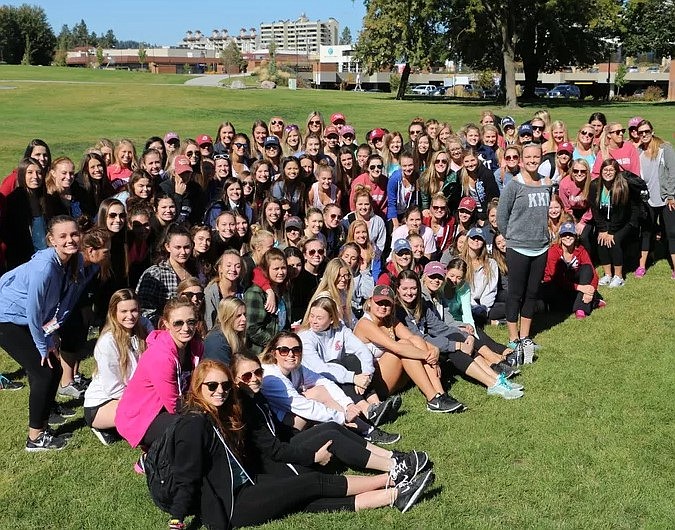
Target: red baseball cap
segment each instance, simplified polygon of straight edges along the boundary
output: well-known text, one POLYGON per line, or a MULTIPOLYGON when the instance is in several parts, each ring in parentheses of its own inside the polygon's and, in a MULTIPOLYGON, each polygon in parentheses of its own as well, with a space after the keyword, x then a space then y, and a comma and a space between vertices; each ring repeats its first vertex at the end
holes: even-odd
POLYGON ((458 208, 460 209, 464 209, 468 210, 472 213, 476 208, 477 204, 475 200, 471 197, 469 196, 465 196, 460 200, 458 208))
POLYGON ((371 130, 370 139, 373 140, 381 138, 382 138, 386 135, 386 131, 381 128, 377 128, 372 131, 371 130))
POLYGON ((327 137, 332 134, 333 135, 339 136, 340 132, 338 131, 337 127, 333 126, 329 126, 325 128, 324 133, 324 137, 328 138, 327 137))
POLYGON ((331 115, 330 120, 331 123, 334 124, 339 121, 341 121, 346 124, 346 119, 344 115, 341 113, 335 113, 331 115))
POLYGON ((558 145, 557 149, 557 153, 565 152, 569 154, 571 156, 574 152, 574 146, 569 142, 563 142, 558 145))
POLYGON ((192 172, 192 167, 189 160, 187 156, 183 155, 179 155, 174 158, 173 166, 174 164, 174 169, 175 173, 179 175, 188 172, 192 172))
POLYGON ((213 140, 212 139, 209 135, 203 134, 198 136, 197 135, 196 142, 198 146, 200 146, 206 144, 213 144, 213 140))

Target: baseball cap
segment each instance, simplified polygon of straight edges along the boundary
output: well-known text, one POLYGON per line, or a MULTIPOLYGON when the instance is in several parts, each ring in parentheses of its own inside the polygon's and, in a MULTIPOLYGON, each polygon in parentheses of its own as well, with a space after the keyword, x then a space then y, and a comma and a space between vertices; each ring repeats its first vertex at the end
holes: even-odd
POLYGON ((326 138, 330 135, 334 135, 339 137, 340 133, 337 127, 331 125, 331 126, 326 127, 324 130, 324 137, 326 137, 326 138))
POLYGON ((569 142, 563 142, 558 145, 557 149, 557 153, 563 152, 567 152, 570 156, 573 154, 574 150, 574 146, 569 142))
POLYGON ((213 140, 212 139, 209 135, 203 134, 198 136, 197 135, 196 142, 198 146, 200 146, 206 144, 213 144, 213 140))
POLYGON ((295 216, 290 216, 285 222, 285 229, 287 230, 290 228, 295 228, 301 231, 302 231, 302 221, 299 217, 295 216))
POLYGON ((179 155, 174 158, 173 166, 174 164, 174 169, 175 173, 179 175, 188 172, 192 172, 192 168, 188 157, 184 155, 179 155))
POLYGON ((479 237, 485 241, 485 237, 483 229, 480 227, 473 227, 467 232, 467 237, 470 239, 475 237, 479 237))
POLYGON ((331 123, 334 124, 339 121, 341 121, 345 124, 346 120, 345 116, 341 113, 335 113, 331 115, 330 120, 331 123))
POLYGON ((439 261, 430 261, 424 268, 424 274, 427 276, 438 275, 445 276, 447 270, 445 266, 439 261))
POLYGON ((164 137, 164 142, 166 143, 172 140, 180 140, 179 137, 179 135, 175 132, 167 132, 164 137))
POLYGON ((460 200, 458 208, 460 209, 464 209, 468 210, 472 212, 474 211, 477 205, 476 200, 469 196, 465 196, 460 200))
POLYGON ((562 236, 566 234, 568 234, 576 236, 576 228, 574 222, 563 222, 559 230, 559 235, 562 236))
POLYGON ((348 134, 355 136, 355 131, 353 127, 349 125, 344 125, 340 131, 342 136, 344 136, 348 134))
POLYGON ((515 127, 515 121, 512 117, 508 116, 505 116, 501 121, 501 126, 503 130, 507 127, 512 126, 510 127, 515 127))
POLYGON ((394 253, 398 254, 404 251, 407 251, 412 252, 412 248, 408 240, 404 238, 400 238, 395 241, 394 246, 394 253))
POLYGON ((533 131, 532 127, 529 123, 525 123, 520 126, 518 130, 518 134, 519 136, 528 135, 533 135, 533 131))
POLYGON ((386 285, 378 285, 374 288, 372 297, 373 301, 377 302, 384 301, 388 301, 393 304, 394 302, 394 293, 392 288, 386 285))
POLYGON ((643 121, 643 118, 639 116, 638 116, 631 118, 628 123, 628 127, 629 129, 633 128, 637 128, 640 122, 643 121))
POLYGON ((264 147, 271 146, 271 145, 280 146, 280 142, 278 137, 273 135, 269 136, 267 136, 264 141, 264 147))
POLYGON ((385 136, 386 132, 384 129, 380 128, 375 128, 377 129, 372 130, 370 134, 370 140, 373 141, 376 139, 382 138, 385 136))

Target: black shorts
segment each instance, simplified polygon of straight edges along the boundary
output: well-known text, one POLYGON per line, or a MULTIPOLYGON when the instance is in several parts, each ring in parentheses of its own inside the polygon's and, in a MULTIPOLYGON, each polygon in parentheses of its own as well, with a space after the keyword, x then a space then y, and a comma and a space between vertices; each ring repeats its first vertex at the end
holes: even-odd
POLYGON ((94 407, 83 407, 84 414, 84 418, 86 423, 89 427, 92 427, 93 422, 97 414, 99 409, 114 400, 110 399, 94 407))

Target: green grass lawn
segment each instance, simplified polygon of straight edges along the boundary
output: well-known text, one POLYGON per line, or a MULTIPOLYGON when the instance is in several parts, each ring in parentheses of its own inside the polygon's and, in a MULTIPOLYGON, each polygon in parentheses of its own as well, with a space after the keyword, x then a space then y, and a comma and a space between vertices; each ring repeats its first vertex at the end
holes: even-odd
MULTIPOLYGON (((437 415, 425 412, 423 397, 413 389, 404 394, 403 415, 387 429, 403 434, 398 449, 426 449, 436 464, 437 481, 428 498, 404 516, 392 508, 354 514, 297 515, 264 527, 277 528, 668 528, 675 527, 675 464, 673 338, 675 284, 663 259, 641 281, 629 276, 625 288, 605 291, 608 306, 582 322, 570 317, 536 335, 543 348, 538 362, 526 368, 518 380, 526 386, 526 397, 513 403, 486 396, 482 388, 460 379, 451 392, 470 408, 462 415, 437 415)), ((235 90, 155 85, 157 76, 119 72, 58 70, 1 66, 0 84, 18 88, 0 91, 4 134, 0 149, 0 174, 5 175, 14 167, 30 137, 45 138, 55 156, 68 155, 79 161, 83 149, 101 136, 131 138, 140 143, 149 136, 176 129, 183 137, 215 132, 218 122, 228 120, 247 130, 254 119, 279 114, 288 121, 303 122, 309 111, 344 112, 360 134, 377 125, 403 130, 412 116, 436 117, 458 126, 479 116, 481 105, 392 101, 390 95, 312 91, 235 90), (68 78, 106 84, 11 83, 24 78, 67 82, 68 78)), ((67 449, 53 454, 24 453, 28 390, 0 393, 0 469, 1 527, 78 529, 121 528, 145 529, 166 527, 167 516, 153 506, 143 480, 131 471, 139 452, 122 443, 105 449, 85 426, 80 413, 61 429, 75 432, 67 449)), ((620 105, 557 107, 552 112, 576 130, 596 107, 623 124, 634 114, 649 118, 663 137, 672 139, 675 108, 668 105, 620 105)), ((13 373, 18 367, 4 352, 0 357, 0 372, 13 373)), ((536 108, 529 107, 513 113, 518 121, 530 116, 536 108)), ((493 328, 495 338, 505 339, 504 330, 493 328)), ((83 370, 89 374, 94 366, 88 359, 83 370)))

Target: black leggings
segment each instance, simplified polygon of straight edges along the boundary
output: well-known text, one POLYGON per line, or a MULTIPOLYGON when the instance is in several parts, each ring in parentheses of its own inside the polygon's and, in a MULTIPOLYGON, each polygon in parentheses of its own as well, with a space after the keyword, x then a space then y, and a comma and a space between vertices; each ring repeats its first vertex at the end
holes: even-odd
POLYGON ((633 235, 634 231, 632 226, 627 225, 622 228, 613 234, 614 238, 614 243, 612 247, 608 247, 598 244, 597 249, 598 258, 601 265, 623 266, 624 262, 624 247, 627 238, 633 235))
POLYGON ((46 428, 50 412, 54 404, 56 394, 62 373, 60 361, 54 356, 50 354, 52 369, 46 362, 41 366, 41 356, 34 342, 28 326, 23 326, 5 322, 0 324, 0 345, 27 373, 29 385, 29 427, 33 429, 42 429, 46 428))
MULTIPOLYGON (((588 303, 583 303, 583 293, 574 290, 561 288, 560 284, 548 283, 543 283, 541 291, 541 296, 548 305, 551 310, 565 312, 575 312, 581 309, 586 315, 590 315, 593 309, 597 307, 599 302, 602 298, 600 294, 596 291, 592 300, 588 303)), ((579 285, 590 285, 592 281, 594 270, 592 265, 585 264, 580 266, 574 277, 574 282, 579 285)))
POLYGON ((547 252, 532 257, 524 255, 508 247, 506 257, 509 274, 509 280, 506 305, 506 322, 516 323, 518 319, 518 312, 524 318, 533 318, 540 284, 543 278, 547 257, 547 252))
POLYGON ((665 237, 661 239, 666 243, 666 249, 668 254, 675 254, 675 211, 668 210, 668 206, 654 207, 647 205, 648 218, 641 222, 642 241, 641 248, 642 251, 650 251, 655 233, 660 227, 663 231, 665 237))
MULTIPOLYGON (((371 384, 362 395, 358 393, 353 383, 337 383, 346 395, 355 403, 367 400, 371 395, 378 395, 371 384)), ((362 368, 360 360, 356 355, 349 354, 338 360, 329 361, 342 366, 358 375, 362 373, 362 368)))
POLYGON ((268 475, 260 475, 256 477, 256 484, 243 486, 236 494, 231 522, 233 527, 254 526, 300 511, 311 512, 319 512, 343 510, 355 511, 355 496, 346 497, 347 487, 347 478, 340 475, 329 475, 313 472, 306 474, 284 478, 268 475))
POLYGON ((329 450, 335 457, 350 468, 365 469, 371 454, 366 448, 367 443, 361 436, 346 428, 333 422, 327 422, 312 427, 298 433, 290 439, 289 443, 302 446, 309 452, 314 453, 331 439, 332 441, 329 450))
POLYGON ((476 351, 485 346, 486 346, 491 350, 499 355, 503 354, 506 349, 506 346, 497 342, 488 335, 481 329, 476 329, 477 338, 474 343, 474 347, 476 351))
POLYGON ((164 407, 162 409, 152 422, 146 431, 142 439, 141 445, 148 449, 153 442, 164 434, 176 417, 176 415, 170 414, 164 407))

